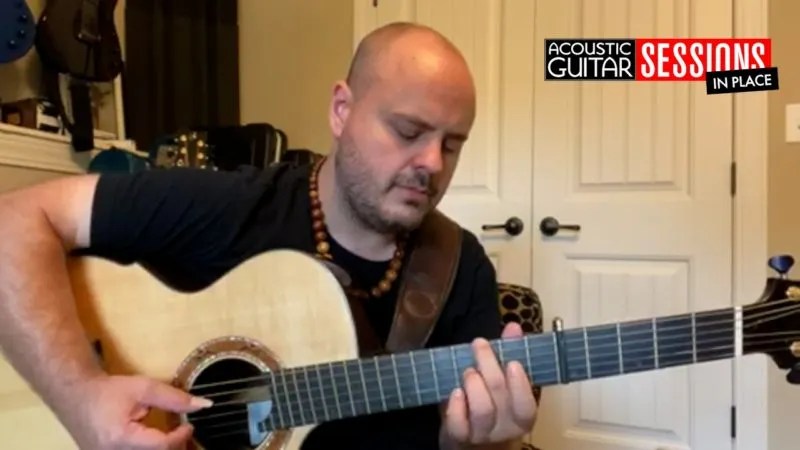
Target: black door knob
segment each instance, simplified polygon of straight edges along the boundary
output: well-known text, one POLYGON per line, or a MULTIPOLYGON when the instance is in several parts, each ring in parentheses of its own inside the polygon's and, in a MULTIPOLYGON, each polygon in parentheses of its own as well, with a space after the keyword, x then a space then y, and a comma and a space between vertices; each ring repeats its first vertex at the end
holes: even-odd
POLYGON ((506 233, 512 236, 517 236, 522 232, 524 228, 524 224, 520 218, 516 217, 511 217, 504 224, 484 225, 483 224, 482 229, 485 230, 504 229, 506 233))
POLYGON ((558 220, 552 217, 545 217, 540 223, 540 230, 544 235, 548 236, 552 236, 556 234, 563 229, 578 231, 581 229, 580 225, 564 225, 560 224, 558 220))

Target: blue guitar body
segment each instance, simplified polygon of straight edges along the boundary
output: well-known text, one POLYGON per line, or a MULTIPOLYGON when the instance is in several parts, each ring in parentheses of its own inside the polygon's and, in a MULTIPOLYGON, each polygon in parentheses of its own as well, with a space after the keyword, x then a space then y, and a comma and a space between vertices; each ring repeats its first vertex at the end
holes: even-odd
POLYGON ((20 58, 27 54, 29 50, 33 47, 35 38, 36 25, 31 11, 25 0, 0 0, 0 64, 11 62, 20 58))

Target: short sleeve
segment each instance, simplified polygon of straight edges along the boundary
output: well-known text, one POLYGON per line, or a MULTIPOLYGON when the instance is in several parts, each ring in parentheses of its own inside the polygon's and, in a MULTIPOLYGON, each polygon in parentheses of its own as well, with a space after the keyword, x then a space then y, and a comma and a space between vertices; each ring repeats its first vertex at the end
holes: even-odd
POLYGON ((196 268, 200 270, 216 257, 233 246, 238 235, 255 213, 268 214, 269 208, 279 208, 276 181, 278 168, 262 170, 251 167, 243 167, 238 170, 217 172, 190 168, 146 171, 133 174, 102 174, 98 181, 92 211, 90 245, 81 254, 99 256, 124 264, 141 263, 155 272, 165 274, 189 273, 196 268))

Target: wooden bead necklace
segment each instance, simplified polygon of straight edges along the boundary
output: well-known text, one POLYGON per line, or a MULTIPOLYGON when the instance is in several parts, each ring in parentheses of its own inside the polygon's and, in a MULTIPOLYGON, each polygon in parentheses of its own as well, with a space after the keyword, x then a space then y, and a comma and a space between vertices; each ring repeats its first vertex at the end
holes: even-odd
MULTIPOLYGON (((333 261, 328 240, 328 234, 319 196, 318 185, 318 174, 326 157, 322 157, 315 163, 309 179, 309 191, 313 232, 316 245, 316 257, 322 259, 333 261)), ((379 298, 391 290, 393 282, 397 279, 402 265, 406 238, 399 238, 396 243, 396 249, 382 280, 368 291, 351 287, 344 287, 347 293, 358 298, 379 298)))

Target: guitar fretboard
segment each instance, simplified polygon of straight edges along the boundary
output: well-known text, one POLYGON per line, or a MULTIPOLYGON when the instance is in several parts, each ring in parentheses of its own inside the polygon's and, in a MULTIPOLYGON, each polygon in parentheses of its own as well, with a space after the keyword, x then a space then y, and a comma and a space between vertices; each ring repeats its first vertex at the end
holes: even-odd
MULTIPOLYGON (((706 362, 735 356, 737 339, 735 309, 729 309, 573 329, 529 335, 518 339, 490 341, 501 363, 520 361, 536 385, 546 386, 706 362)), ((274 404, 267 426, 271 429, 294 427, 342 418, 413 407, 441 402, 460 384, 463 371, 474 363, 472 348, 467 344, 395 354, 286 369, 269 374, 263 389, 274 404)))

